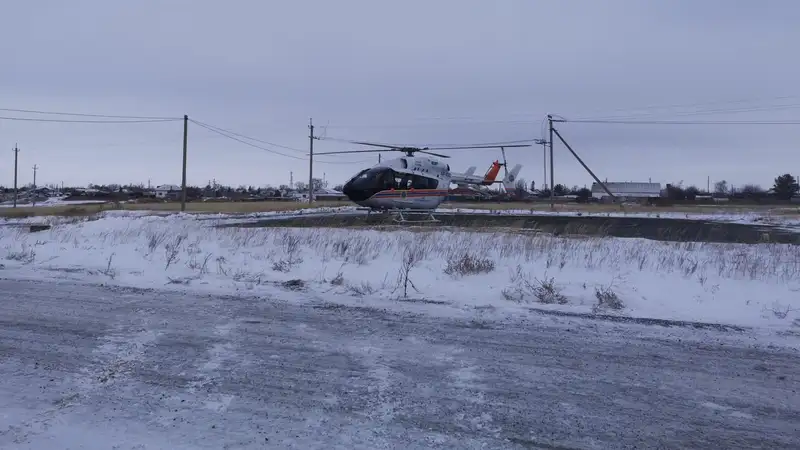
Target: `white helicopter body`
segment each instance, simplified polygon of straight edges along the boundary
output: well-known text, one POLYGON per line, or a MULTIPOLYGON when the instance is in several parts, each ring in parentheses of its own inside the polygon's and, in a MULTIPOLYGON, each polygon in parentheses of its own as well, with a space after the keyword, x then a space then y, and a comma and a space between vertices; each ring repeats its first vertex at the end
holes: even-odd
MULTIPOLYGON (((473 175, 476 167, 472 167, 464 173, 452 173, 449 165, 433 157, 408 155, 383 162, 358 173, 345 184, 342 191, 349 199, 360 206, 383 210, 402 209, 425 210, 434 210, 450 195, 450 185, 454 183, 460 186, 469 185, 487 186, 496 183, 495 179, 504 164, 494 161, 484 177, 473 175)), ((516 178, 522 166, 518 164, 506 174, 502 182, 506 189, 512 189, 516 178)))

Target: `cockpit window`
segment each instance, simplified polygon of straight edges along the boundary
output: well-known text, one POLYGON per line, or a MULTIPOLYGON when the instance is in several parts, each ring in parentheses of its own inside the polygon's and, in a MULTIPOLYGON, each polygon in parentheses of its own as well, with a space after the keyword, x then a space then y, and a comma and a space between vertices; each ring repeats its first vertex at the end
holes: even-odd
POLYGON ((368 191, 374 193, 381 190, 398 189, 406 190, 409 189, 436 189, 438 185, 438 180, 418 174, 399 173, 389 168, 383 167, 378 167, 361 171, 347 184, 348 190, 359 190, 368 191))

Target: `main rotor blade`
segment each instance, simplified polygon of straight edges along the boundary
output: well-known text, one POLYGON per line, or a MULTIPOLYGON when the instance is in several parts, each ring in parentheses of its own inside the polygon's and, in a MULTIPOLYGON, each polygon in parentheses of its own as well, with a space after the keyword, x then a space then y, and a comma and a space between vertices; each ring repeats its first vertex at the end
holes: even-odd
POLYGON ((428 154, 434 156, 436 156, 442 158, 450 158, 450 156, 446 155, 439 154, 431 152, 424 150, 417 150, 417 152, 422 153, 428 154))
POLYGON ((389 149, 400 149, 404 147, 398 146, 394 146, 386 144, 379 144, 366 142, 358 141, 348 141, 351 143, 359 145, 364 145, 377 147, 381 147, 389 149))
POLYGON ((367 153, 382 152, 391 151, 386 149, 380 148, 382 149, 375 149, 353 150, 336 151, 326 152, 315 152, 314 155, 325 155, 338 154, 361 153, 367 153))
POLYGON ((425 149, 438 150, 448 150, 471 149, 497 148, 506 147, 530 147, 530 144, 514 144, 508 145, 487 144, 483 145, 462 146, 444 147, 425 147, 425 149))

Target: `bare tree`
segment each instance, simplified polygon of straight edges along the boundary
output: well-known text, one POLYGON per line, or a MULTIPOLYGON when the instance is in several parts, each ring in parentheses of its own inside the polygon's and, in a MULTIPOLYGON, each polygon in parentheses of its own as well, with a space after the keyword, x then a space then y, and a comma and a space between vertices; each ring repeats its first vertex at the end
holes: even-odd
POLYGON ((714 193, 719 194, 727 194, 728 192, 728 184, 726 180, 721 180, 714 183, 714 193))

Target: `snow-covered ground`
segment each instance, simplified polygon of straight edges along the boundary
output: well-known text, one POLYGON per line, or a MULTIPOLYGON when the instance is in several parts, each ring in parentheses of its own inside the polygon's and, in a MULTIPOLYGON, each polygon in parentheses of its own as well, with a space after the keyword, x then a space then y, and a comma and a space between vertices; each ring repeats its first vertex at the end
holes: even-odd
POLYGON ((347 229, 214 228, 223 217, 180 214, 161 216, 115 212, 102 214, 99 219, 55 223, 52 229, 30 234, 25 227, 0 226, 0 257, 5 278, 62 278, 129 286, 257 295, 277 292, 301 302, 311 297, 344 304, 360 304, 452 314, 467 314, 486 309, 508 314, 531 307, 586 313, 593 312, 641 317, 722 323, 782 330, 800 330, 800 246, 773 244, 748 245, 656 242, 642 239, 572 238, 520 234, 441 231, 378 231, 347 229))
MULTIPOLYGON (((105 200, 64 200, 68 197, 51 197, 44 201, 33 203, 28 202, 24 203, 20 202, 16 203, 18 207, 29 207, 33 206, 40 207, 48 207, 68 205, 93 204, 109 203, 105 200)), ((13 207, 13 202, 0 203, 0 208, 9 208, 13 207)))
POLYGON ((525 313, 497 320, 484 310, 479 317, 452 318, 322 304, 290 304, 286 296, 224 296, 121 289, 64 282, 0 281, 0 448, 18 450, 89 449, 371 449, 678 448, 734 449, 752 447, 775 449, 800 449, 796 418, 800 415, 800 361, 796 337, 753 341, 752 334, 620 324, 525 313))

